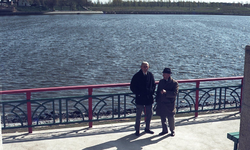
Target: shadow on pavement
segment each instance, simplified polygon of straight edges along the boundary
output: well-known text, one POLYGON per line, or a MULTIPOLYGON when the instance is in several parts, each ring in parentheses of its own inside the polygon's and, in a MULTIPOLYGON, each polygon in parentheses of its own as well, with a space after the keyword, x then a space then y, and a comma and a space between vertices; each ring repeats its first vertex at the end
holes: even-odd
POLYGON ((130 149, 137 150, 141 150, 142 148, 143 147, 148 145, 155 144, 162 140, 167 138, 171 136, 170 135, 160 136, 156 135, 141 139, 137 139, 138 137, 133 134, 131 134, 126 136, 125 136, 116 140, 111 141, 100 144, 82 149, 83 150, 96 150, 107 149, 114 148, 118 150, 126 150, 130 149))
MULTIPOLYGON (((28 133, 3 134, 2 137, 3 144, 10 143, 26 142, 33 141, 46 140, 66 138, 79 137, 96 135, 114 133, 127 132, 134 131, 134 122, 131 122, 127 123, 120 123, 109 125, 97 125, 92 128, 71 128, 63 129, 38 131, 30 134, 28 133)), ((240 119, 240 114, 239 112, 235 113, 225 113, 217 114, 201 115, 197 118, 193 117, 180 117, 176 118, 176 127, 180 126, 196 124, 203 123, 223 121, 229 120, 240 119)), ((119 146, 120 144, 121 146, 124 141, 124 144, 129 143, 133 143, 133 140, 137 138, 134 134, 132 135, 133 134, 126 136, 114 141, 110 141, 107 145, 113 145, 117 142, 120 142, 119 146)), ((157 136, 152 136, 152 137, 144 139, 143 138, 141 143, 148 144, 156 142, 163 138, 167 138, 165 136, 155 141, 151 140, 157 136)), ((159 119, 157 120, 152 120, 151 125, 151 129, 157 129, 161 128, 161 124, 159 119)), ((96 147, 98 147, 106 146, 106 143, 105 146, 103 145, 96 145, 96 147)), ((141 124, 141 129, 143 129, 144 123, 141 124)), ((137 147, 138 149, 142 147, 137 147)), ((157 137, 159 137, 158 134, 157 137)), ((136 147, 135 150, 137 150, 136 147)))

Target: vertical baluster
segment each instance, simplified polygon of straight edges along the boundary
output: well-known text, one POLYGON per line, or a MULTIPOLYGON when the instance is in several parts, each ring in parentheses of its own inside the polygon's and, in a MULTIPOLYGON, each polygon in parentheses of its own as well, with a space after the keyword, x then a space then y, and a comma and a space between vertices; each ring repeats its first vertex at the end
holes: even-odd
POLYGON ((3 118, 3 122, 4 128, 6 128, 5 117, 5 105, 4 104, 6 103, 2 103, 2 110, 3 114, 2 112, 3 116, 2 114, 3 118))
POLYGON ((114 106, 115 108, 114 103, 114 96, 112 94, 112 119, 114 119, 114 111, 115 113, 114 106))
POLYGON ((68 112, 69 114, 68 109, 68 99, 65 99, 66 103, 66 120, 67 124, 69 121, 69 117, 68 112))
POLYGON ((227 98, 226 100, 227 93, 227 89, 229 88, 223 88, 225 89, 224 94, 225 92, 224 97, 224 110, 226 108, 226 104, 227 98))
MULTIPOLYGON (((242 78, 241 81, 241 91, 240 102, 240 106, 239 111, 241 112, 242 101, 243 89, 243 82, 244 78, 242 78)), ((236 104, 237 106, 237 103, 236 104)))
POLYGON ((52 103, 53 115, 53 122, 55 125, 55 100, 54 98, 52 103))
POLYGON ((62 123, 62 106, 61 99, 59 99, 59 113, 60 123, 62 123))
POLYGON ((127 112, 126 107, 126 95, 124 95, 124 117, 126 117, 126 110, 127 112))
POLYGON ((216 105, 217 95, 217 88, 215 88, 215 92, 214 96, 215 94, 214 99, 214 109, 216 109, 216 105))
POLYGON ((195 110, 195 117, 198 117, 198 113, 199 99, 199 89, 200 81, 197 81, 196 84, 196 97, 195 110))
POLYGON ((222 92, 222 88, 220 87, 219 100, 219 108, 217 109, 221 109, 221 98, 222 92))
POLYGON ((179 101, 179 92, 181 91, 178 91, 176 101, 176 114, 179 110, 179 106, 180 108, 179 104, 180 106, 179 101))
MULTIPOLYGON (((31 92, 26 92, 27 106, 27 112, 28 126, 31 126, 32 125, 32 121, 31 106, 31 101, 30 103, 31 96, 31 92)), ((31 133, 32 133, 32 127, 28 127, 28 132, 31 133)))
POLYGON ((118 95, 118 118, 120 118, 120 95, 118 95))
POLYGON ((88 111, 89 115, 89 126, 91 129, 93 124, 92 120, 93 116, 92 107, 92 96, 93 88, 88 88, 88 92, 89 96, 88 101, 89 109, 89 113, 88 111))

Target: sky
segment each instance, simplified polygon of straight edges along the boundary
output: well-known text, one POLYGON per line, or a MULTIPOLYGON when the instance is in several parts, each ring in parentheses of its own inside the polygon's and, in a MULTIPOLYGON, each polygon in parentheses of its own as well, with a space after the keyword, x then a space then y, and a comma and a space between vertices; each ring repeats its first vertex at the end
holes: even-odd
MULTIPOLYGON (((205 2, 216 2, 231 3, 237 3, 250 4, 250 0, 185 0, 188 1, 205 2)), ((113 1, 111 0, 99 0, 100 2, 107 3, 110 1, 113 1)), ((184 1, 182 0, 170 0, 172 1, 176 1, 176 2, 180 1, 184 1)), ((97 0, 92 0, 92 2, 97 2, 97 0)), ((159 1, 157 0, 151 0, 154 1, 159 1)), ((141 0, 144 1, 148 1, 146 0, 141 0)), ((162 0, 165 1, 167 0, 162 0)))

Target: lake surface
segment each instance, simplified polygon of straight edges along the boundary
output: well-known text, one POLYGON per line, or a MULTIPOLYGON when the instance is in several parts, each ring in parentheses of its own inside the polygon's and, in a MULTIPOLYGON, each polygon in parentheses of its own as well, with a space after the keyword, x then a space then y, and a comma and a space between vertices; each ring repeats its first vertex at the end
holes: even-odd
POLYGON ((129 83, 133 75, 140 69, 140 65, 142 61, 148 61, 150 64, 150 70, 154 75, 156 81, 162 78, 162 70, 166 67, 172 68, 172 77, 178 80, 186 79, 209 78, 223 77, 242 76, 244 71, 244 62, 245 46, 250 44, 250 16, 244 16, 195 15, 116 15, 97 14, 93 15, 55 15, 33 16, 0 16, 0 59, 1 63, 0 72, 0 82, 3 90, 49 87, 102 84, 119 83, 129 83))

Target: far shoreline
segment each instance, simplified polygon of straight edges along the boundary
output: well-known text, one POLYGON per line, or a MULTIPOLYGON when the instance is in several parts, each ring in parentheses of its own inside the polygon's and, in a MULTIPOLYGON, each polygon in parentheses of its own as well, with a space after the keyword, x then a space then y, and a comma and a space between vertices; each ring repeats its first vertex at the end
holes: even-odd
POLYGON ((239 14, 231 13, 213 12, 192 12, 174 11, 62 11, 38 12, 25 12, 20 11, 16 12, 0 12, 0 16, 5 16, 30 15, 62 15, 79 14, 157 14, 165 14, 188 15, 229 15, 246 16, 250 16, 250 14, 239 14))
POLYGON ((19 11, 15 12, 0 12, 0 16, 8 16, 23 15, 62 15, 66 14, 64 15, 75 14, 103 14, 103 11, 56 11, 46 12, 48 11, 44 12, 26 12, 19 11))

